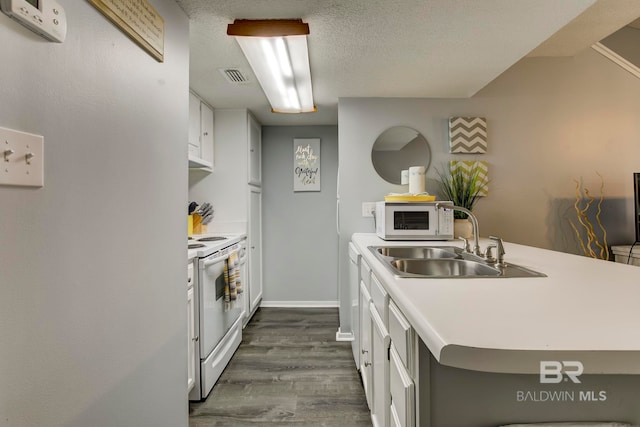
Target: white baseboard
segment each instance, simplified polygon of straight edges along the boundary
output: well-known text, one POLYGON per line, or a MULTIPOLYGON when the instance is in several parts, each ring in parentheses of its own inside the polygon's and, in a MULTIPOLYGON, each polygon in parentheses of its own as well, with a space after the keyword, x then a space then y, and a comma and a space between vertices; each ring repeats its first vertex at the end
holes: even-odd
POLYGON ((260 305, 260 307, 271 308, 339 308, 339 301, 265 301, 263 300, 260 305))
POLYGON ((355 338, 353 333, 351 332, 341 332, 340 327, 336 333, 336 341, 354 341, 355 338))

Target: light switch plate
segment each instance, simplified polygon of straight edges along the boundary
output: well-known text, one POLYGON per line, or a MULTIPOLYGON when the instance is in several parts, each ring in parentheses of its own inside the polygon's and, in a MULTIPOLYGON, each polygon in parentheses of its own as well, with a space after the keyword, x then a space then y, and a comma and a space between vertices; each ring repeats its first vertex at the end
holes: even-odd
POLYGON ((43 156, 44 152, 43 147, 44 138, 41 136, 5 128, 0 127, 0 185, 43 187, 43 156))

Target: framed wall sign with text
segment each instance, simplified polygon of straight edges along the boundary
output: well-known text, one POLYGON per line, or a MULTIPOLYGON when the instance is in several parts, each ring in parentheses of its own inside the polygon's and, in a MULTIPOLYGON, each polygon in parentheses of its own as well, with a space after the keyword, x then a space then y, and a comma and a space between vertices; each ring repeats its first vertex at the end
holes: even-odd
POLYGON ((293 188, 295 192, 310 191, 320 191, 320 138, 295 138, 293 142, 294 155, 293 174, 293 188))

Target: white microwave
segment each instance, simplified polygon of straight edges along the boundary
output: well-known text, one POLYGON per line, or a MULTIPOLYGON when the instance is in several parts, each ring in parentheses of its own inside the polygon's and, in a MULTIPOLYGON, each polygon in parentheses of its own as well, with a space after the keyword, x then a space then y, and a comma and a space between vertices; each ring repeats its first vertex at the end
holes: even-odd
POLYGON ((454 229, 454 220, 453 209, 437 208, 436 203, 440 205, 447 204, 453 207, 453 203, 444 201, 432 202, 383 202, 376 202, 375 218, 376 234, 384 240, 446 240, 453 239, 454 229))

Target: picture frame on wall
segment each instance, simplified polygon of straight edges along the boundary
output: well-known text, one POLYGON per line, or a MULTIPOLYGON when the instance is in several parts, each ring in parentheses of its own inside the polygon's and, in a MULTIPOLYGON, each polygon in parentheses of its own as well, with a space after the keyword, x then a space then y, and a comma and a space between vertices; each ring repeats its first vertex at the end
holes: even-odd
POLYGON ((487 123, 485 118, 481 117, 450 117, 449 122, 449 145, 450 153, 461 154, 485 154, 487 151, 487 123))
POLYGON ((483 197, 489 195, 489 166, 487 161, 481 161, 473 160, 469 161, 459 160, 451 160, 449 164, 450 168, 450 173, 453 175, 461 174, 467 182, 472 175, 477 173, 478 184, 481 187, 477 195, 483 197))
POLYGON ((320 138, 294 138, 293 143, 293 188, 294 192, 306 192, 321 191, 320 154, 320 138))

